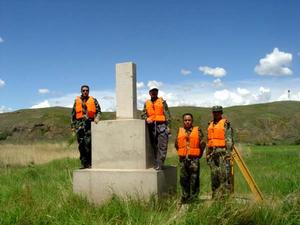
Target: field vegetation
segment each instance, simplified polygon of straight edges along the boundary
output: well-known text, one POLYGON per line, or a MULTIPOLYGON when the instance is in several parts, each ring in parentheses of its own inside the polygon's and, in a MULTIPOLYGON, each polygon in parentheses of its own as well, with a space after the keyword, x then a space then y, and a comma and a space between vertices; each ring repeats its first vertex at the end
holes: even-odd
MULTIPOLYGON (((211 194, 210 185, 210 171, 203 157, 201 161, 201 193, 198 201, 186 206, 180 206, 180 184, 177 185, 177 193, 161 199, 153 198, 146 200, 133 198, 128 200, 120 199, 115 196, 104 204, 100 206, 89 203, 85 198, 75 195, 72 191, 72 174, 74 170, 80 167, 79 156, 75 137, 71 135, 70 124, 70 109, 58 107, 42 109, 30 109, 0 114, 0 224, 25 224, 152 224, 233 224, 281 224, 296 225, 300 224, 300 118, 299 110, 300 102, 287 101, 225 108, 225 117, 229 118, 232 125, 236 144, 248 167, 264 196, 264 201, 258 204, 254 202, 251 193, 238 168, 235 165, 235 196, 225 201, 213 201, 208 198, 211 194)), ((182 114, 186 112, 194 113, 195 125, 200 125, 205 134, 208 122, 211 118, 211 108, 187 107, 176 107, 171 109, 172 119, 172 134, 169 146, 167 164, 177 165, 177 157, 173 144, 177 129, 182 123, 182 114)), ((115 119, 115 113, 104 112, 102 119, 115 119)))
POLYGON ((62 142, 60 143, 46 143, 22 144, 24 145, 18 144, 4 144, 0 145, 0 167, 7 167, 22 166, 40 164, 44 164, 51 161, 55 159, 59 159, 68 157, 71 158, 78 158, 79 153, 75 150, 77 146, 75 144, 71 145, 62 142))
MULTIPOLYGON (((265 199, 261 204, 254 203, 251 199, 251 194, 240 172, 235 167, 235 197, 226 201, 219 201, 206 200, 210 193, 210 173, 204 158, 201 161, 201 195, 198 201, 188 206, 180 207, 179 203, 180 195, 180 188, 178 184, 178 193, 158 200, 154 197, 149 200, 135 199, 124 200, 114 197, 102 206, 98 206, 88 203, 86 199, 76 195, 72 191, 72 170, 79 168, 79 160, 72 158, 59 159, 41 165, 22 162, 7 166, 5 154, 0 157, 0 224, 91 224, 229 224, 300 224, 300 177, 299 168, 300 151, 299 146, 265 146, 241 145, 239 149, 263 194, 265 199)), ((168 158, 168 164, 177 164, 177 157, 171 153, 168 158)), ((65 151, 77 152, 66 147, 65 151)))

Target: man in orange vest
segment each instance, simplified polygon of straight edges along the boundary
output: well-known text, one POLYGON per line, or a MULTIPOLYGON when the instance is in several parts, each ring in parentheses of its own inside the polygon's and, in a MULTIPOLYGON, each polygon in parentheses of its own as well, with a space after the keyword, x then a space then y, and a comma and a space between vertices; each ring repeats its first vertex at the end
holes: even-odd
POLYGON ((149 89, 149 94, 152 99, 145 101, 143 112, 141 116, 144 120, 145 118, 149 131, 151 144, 154 151, 154 168, 157 170, 161 170, 163 167, 167 152, 168 140, 168 136, 170 132, 169 125, 170 127, 170 113, 166 101, 159 97, 158 96, 158 87, 153 87, 149 89))
POLYGON ((233 190, 233 177, 231 176, 232 166, 230 162, 231 158, 231 154, 233 146, 233 133, 232 129, 228 120, 222 117, 223 111, 222 106, 213 106, 212 108, 213 120, 209 122, 207 131, 208 135, 208 139, 206 157, 208 163, 211 169, 211 175, 212 197, 215 198, 223 198, 230 195, 233 190))
POLYGON ((200 127, 193 127, 193 115, 189 113, 184 113, 182 119, 183 117, 183 126, 178 129, 177 139, 175 141, 175 147, 177 151, 179 157, 180 167, 180 181, 182 192, 181 203, 184 204, 196 199, 200 191, 200 165, 199 161, 204 151, 206 144, 203 139, 203 134, 200 127))
POLYGON ((101 109, 99 104, 95 97, 89 96, 89 86, 85 85, 81 85, 81 96, 78 96, 75 100, 72 111, 71 123, 72 131, 76 132, 77 140, 79 145, 78 147, 80 154, 80 158, 82 167, 79 169, 91 168, 91 122, 98 123, 100 119, 101 109))

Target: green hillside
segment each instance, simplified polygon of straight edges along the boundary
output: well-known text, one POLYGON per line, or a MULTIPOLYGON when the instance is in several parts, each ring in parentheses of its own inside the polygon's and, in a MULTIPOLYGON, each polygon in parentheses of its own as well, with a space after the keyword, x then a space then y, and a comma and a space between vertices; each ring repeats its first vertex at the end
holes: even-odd
MULTIPOLYGON (((241 106, 228 107, 224 109, 224 115, 230 122, 234 130, 235 142, 249 143, 261 145, 283 144, 300 144, 300 101, 286 101, 284 102, 278 102, 241 106)), ((174 127, 178 127, 181 123, 181 115, 185 112, 191 112, 194 116, 195 123, 200 125, 205 133, 208 123, 212 118, 211 112, 211 108, 185 107, 177 107, 171 109, 174 123, 173 122, 174 127)))
MULTIPOLYGON (((300 102, 294 101, 287 101, 283 102, 277 102, 244 106, 239 106, 229 107, 224 109, 224 116, 228 118, 234 128, 235 140, 238 142, 262 145, 281 144, 300 144, 300 102)), ((27 143, 39 141, 51 142, 54 141, 72 141, 70 126, 70 118, 71 108, 54 107, 52 108, 19 110, 14 112, 0 114, 0 142, 15 143, 27 143)), ((194 114, 195 125, 200 125, 206 134, 207 122, 211 119, 211 112, 210 108, 194 107, 172 107, 171 112, 173 121, 172 126, 173 139, 179 125, 181 125, 181 117, 183 113, 188 112, 194 114)), ((103 119, 115 119, 115 113, 104 112, 103 119)))

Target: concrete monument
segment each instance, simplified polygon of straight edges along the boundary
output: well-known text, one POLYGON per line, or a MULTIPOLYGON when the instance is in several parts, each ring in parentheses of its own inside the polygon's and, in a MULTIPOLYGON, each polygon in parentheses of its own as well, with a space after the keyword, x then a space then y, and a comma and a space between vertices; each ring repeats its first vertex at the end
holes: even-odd
POLYGON ((76 170, 73 173, 73 192, 86 196, 89 201, 100 204, 111 198, 113 194, 121 197, 140 198, 148 198, 152 195, 162 196, 165 193, 176 190, 176 167, 168 166, 163 170, 156 171, 152 168, 154 158, 146 127, 145 121, 138 118, 137 111, 136 88, 136 65, 130 62, 128 63, 121 63, 116 65, 116 120, 107 120, 101 121, 97 124, 92 123, 92 169, 76 170))

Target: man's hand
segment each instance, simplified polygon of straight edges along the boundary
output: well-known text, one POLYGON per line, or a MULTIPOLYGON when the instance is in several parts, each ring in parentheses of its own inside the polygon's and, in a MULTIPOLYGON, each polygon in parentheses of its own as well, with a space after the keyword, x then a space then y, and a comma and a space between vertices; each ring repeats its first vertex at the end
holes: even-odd
POLYGON ((72 136, 76 136, 76 130, 73 126, 71 129, 72 133, 72 136))
POLYGON ((167 128, 167 131, 169 135, 171 134, 171 130, 168 126, 167 128))
POLYGON ((206 161, 208 162, 211 156, 210 154, 206 154, 206 161))
POLYGON ((96 125, 99 121, 99 118, 95 118, 94 122, 95 122, 96 125))
POLYGON ((225 160, 231 160, 232 157, 231 153, 226 153, 225 158, 225 160))
POLYGON ((147 118, 146 121, 148 124, 153 123, 153 121, 149 118, 147 118))

